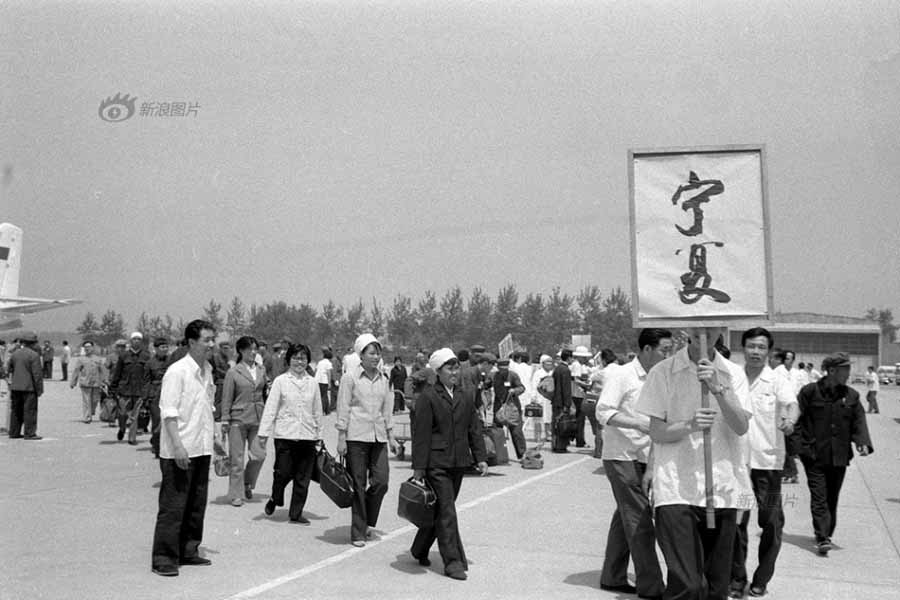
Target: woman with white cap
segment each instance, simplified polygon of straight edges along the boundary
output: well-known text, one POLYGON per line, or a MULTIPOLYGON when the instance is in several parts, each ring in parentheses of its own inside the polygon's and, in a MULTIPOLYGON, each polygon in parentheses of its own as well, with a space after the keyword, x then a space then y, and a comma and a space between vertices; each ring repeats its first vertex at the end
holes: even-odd
POLYGON ((465 581, 468 564, 459 534, 455 503, 465 470, 471 466, 473 456, 482 475, 487 475, 488 469, 480 416, 475 404, 475 390, 458 382, 460 370, 459 361, 450 348, 442 348, 431 355, 427 365, 437 373, 437 381, 424 389, 417 402, 416 421, 416 435, 413 440, 412 459, 415 480, 427 479, 437 497, 435 526, 419 529, 411 548, 411 553, 422 566, 430 566, 428 554, 436 538, 447 577, 465 581))
POLYGON ((540 422, 536 424, 536 433, 539 438, 542 432, 537 428, 542 425, 544 441, 551 441, 552 407, 551 403, 552 393, 552 385, 542 388, 546 391, 542 394, 540 385, 543 380, 549 377, 550 385, 552 382, 554 363, 552 357, 546 354, 540 355, 540 364, 533 374, 531 382, 532 397, 532 401, 542 405, 543 415, 540 422), (543 395, 547 393, 550 395, 543 395))
POLYGON ((359 364, 349 367, 343 374, 339 388, 337 407, 338 453, 347 457, 347 465, 355 484, 355 494, 352 506, 351 542, 354 546, 362 547, 371 535, 370 529, 376 526, 383 498, 387 491, 389 475, 387 445, 396 453, 397 446, 392 433, 393 394, 388 377, 380 368, 382 346, 373 334, 362 334, 355 340, 354 349, 359 358, 359 364))

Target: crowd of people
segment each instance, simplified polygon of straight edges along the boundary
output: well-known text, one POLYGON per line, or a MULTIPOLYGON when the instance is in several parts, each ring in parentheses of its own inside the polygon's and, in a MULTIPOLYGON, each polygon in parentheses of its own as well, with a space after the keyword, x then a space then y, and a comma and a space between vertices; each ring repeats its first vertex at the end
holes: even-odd
MULTIPOLYGON (((774 574, 784 526, 781 486, 797 482, 794 457, 799 457, 806 473, 816 551, 825 557, 832 547, 840 489, 854 449, 863 457, 873 451, 859 394, 848 383, 851 361, 844 352, 827 356, 818 372, 809 362, 794 369, 794 352, 774 347, 773 334, 760 326, 742 333, 743 366, 731 362, 729 349, 719 341, 702 354, 704 331, 642 330, 636 340, 638 351, 622 361, 608 348, 594 356, 586 347, 563 347, 556 355, 542 354, 534 365, 522 350, 499 358, 481 346, 418 352, 409 371, 398 356, 388 371, 379 339, 362 333, 343 359, 326 346, 316 362, 309 347, 284 338, 271 349, 250 335, 217 344, 213 325, 197 319, 186 327, 183 340, 173 352, 166 338, 154 338, 150 353, 139 331, 116 343, 116 352, 101 358, 87 339, 67 375, 71 387, 80 387, 82 421, 91 423, 99 406, 120 440, 135 445, 143 411, 149 414, 152 447, 162 474, 151 566, 157 575, 176 576, 181 566, 211 564, 200 552, 211 458, 217 442, 228 446, 228 497, 235 508, 251 498, 272 437, 275 452, 272 489, 263 511, 268 516, 285 504, 286 485, 292 484, 288 520, 309 525, 303 512, 323 435, 323 417, 334 411, 338 454, 344 457, 354 484, 349 543, 360 548, 371 539, 388 486, 388 450, 398 452, 393 423, 398 412, 410 412, 413 478, 429 484, 438 498, 434 525, 418 530, 410 555, 425 566, 435 540, 448 578, 466 579, 467 565, 454 504, 466 470, 488 471, 484 427, 506 427, 518 460, 526 454, 526 429, 536 443, 550 442, 553 452, 565 453, 573 442, 600 457, 616 503, 607 537, 599 588, 651 598, 735 598, 764 595, 774 574), (747 573, 748 523, 754 507, 761 532, 756 570, 747 573), (561 431, 564 417, 577 421, 574 434, 561 431), (513 406, 519 419, 498 419, 513 406), (630 561, 635 567, 634 585, 626 577, 630 561), (658 546, 666 564, 665 578, 655 550, 658 546), (709 444, 710 465, 704 457, 703 445, 709 444), (594 439, 584 439, 588 425, 594 439)), ((11 438, 36 439, 37 402, 46 372, 36 335, 25 333, 4 364, 12 394, 11 438)))

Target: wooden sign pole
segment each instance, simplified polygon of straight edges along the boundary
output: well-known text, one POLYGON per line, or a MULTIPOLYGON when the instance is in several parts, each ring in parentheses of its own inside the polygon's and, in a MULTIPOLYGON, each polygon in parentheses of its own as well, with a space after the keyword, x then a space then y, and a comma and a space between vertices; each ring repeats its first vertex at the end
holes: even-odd
MULTIPOLYGON (((713 493, 713 476, 711 442, 711 429, 705 429, 703 432, 703 451, 704 457, 705 479, 706 525, 708 529, 715 529, 715 507, 713 493)), ((701 358, 708 358, 708 329, 702 328, 699 333, 700 341, 700 354, 701 358)), ((701 386, 701 408, 709 408, 709 390, 707 385, 704 381, 701 386)))

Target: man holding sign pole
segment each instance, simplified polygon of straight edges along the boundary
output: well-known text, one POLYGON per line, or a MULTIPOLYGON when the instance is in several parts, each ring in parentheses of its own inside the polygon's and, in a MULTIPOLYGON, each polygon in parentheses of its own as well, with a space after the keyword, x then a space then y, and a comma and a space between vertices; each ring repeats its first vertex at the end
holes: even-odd
POLYGON ((691 329, 689 344, 673 356, 658 363, 648 374, 634 409, 650 417, 650 437, 652 441, 652 467, 647 469, 652 481, 652 499, 655 510, 656 536, 668 568, 665 599, 724 599, 728 597, 737 513, 742 501, 752 493, 746 458, 745 438, 751 416, 747 380, 741 368, 726 359, 713 348, 701 356, 701 337, 720 333, 714 330, 691 329), (706 522, 707 488, 704 460, 704 432, 709 432, 708 440, 711 457, 711 486, 715 525, 710 528, 706 522), (701 394, 704 390, 709 397, 709 407, 704 409, 701 394))

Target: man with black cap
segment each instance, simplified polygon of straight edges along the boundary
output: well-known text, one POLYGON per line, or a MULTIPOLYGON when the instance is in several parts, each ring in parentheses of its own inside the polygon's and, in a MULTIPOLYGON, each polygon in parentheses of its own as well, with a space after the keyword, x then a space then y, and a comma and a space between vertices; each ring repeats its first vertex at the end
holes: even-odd
POLYGON ((832 547, 831 538, 835 529, 838 498, 847 467, 853 456, 851 442, 861 456, 866 456, 874 451, 868 432, 865 413, 857 392, 846 384, 850 376, 851 362, 847 353, 838 352, 827 356, 822 363, 823 378, 802 388, 797 397, 801 415, 796 423, 794 442, 804 467, 810 492, 810 505, 817 550, 820 555, 826 556, 832 547))
POLYGON ((35 349, 38 340, 34 332, 25 332, 19 336, 20 347, 13 351, 8 361, 9 388, 11 397, 11 407, 9 439, 22 438, 29 440, 38 440, 43 439, 36 434, 38 406, 38 398, 43 394, 43 369, 40 355, 35 349), (24 437, 22 433, 24 425, 24 437))

